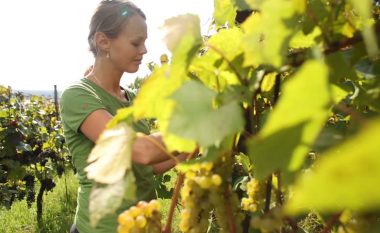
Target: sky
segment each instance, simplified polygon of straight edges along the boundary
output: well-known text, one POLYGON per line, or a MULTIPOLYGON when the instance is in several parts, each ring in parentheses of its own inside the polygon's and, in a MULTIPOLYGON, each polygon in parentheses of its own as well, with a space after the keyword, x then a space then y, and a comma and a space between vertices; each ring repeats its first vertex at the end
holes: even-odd
MULTIPOLYGON (((86 68, 93 64, 94 58, 88 50, 87 38, 90 20, 99 0, 13 0, 0 2, 0 85, 10 86, 17 90, 51 90, 55 84, 60 91, 73 82, 82 78, 86 68)), ((133 2, 141 8, 147 16, 148 34, 146 45, 148 51, 138 72, 133 74, 124 74, 121 81, 122 86, 131 83, 138 76, 142 77, 150 73, 145 64, 151 61, 159 63, 160 54, 169 53, 163 40, 163 30, 159 29, 164 23, 165 19, 181 14, 189 13, 198 14, 201 20, 202 33, 207 33, 213 11, 213 0, 194 0, 190 1, 180 0, 134 0, 133 2)))

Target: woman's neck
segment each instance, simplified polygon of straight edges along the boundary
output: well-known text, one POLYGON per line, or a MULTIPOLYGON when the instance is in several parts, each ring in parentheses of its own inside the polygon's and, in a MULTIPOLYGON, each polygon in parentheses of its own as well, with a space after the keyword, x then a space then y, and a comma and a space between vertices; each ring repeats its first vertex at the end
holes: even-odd
POLYGON ((93 68, 92 72, 90 72, 89 77, 93 77, 98 84, 99 85, 104 89, 109 92, 116 94, 120 93, 120 81, 123 74, 123 72, 117 69, 116 70, 114 65, 106 58, 96 58, 93 68))

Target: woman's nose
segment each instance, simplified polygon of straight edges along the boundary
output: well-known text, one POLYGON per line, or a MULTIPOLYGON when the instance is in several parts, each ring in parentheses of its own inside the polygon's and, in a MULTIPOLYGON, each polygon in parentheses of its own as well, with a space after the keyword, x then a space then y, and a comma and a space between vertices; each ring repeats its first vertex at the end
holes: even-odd
POLYGON ((145 44, 144 44, 141 49, 140 52, 141 55, 143 55, 147 53, 147 50, 145 44))

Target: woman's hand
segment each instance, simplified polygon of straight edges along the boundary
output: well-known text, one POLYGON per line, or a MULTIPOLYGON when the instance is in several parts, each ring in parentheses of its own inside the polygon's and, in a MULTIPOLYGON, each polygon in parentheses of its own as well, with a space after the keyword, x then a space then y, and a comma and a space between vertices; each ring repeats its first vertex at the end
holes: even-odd
MULTIPOLYGON (((161 174, 166 172, 171 169, 175 166, 176 166, 176 161, 173 160, 173 159, 169 159, 163 162, 157 163, 152 165, 153 169, 153 172, 156 174, 161 174)), ((180 162, 185 161, 186 161, 187 157, 188 157, 188 153, 179 153, 176 157, 180 162)))
POLYGON ((162 162, 166 160, 171 159, 170 158, 165 151, 166 150, 165 146, 163 142, 161 133, 155 133, 150 135, 145 137, 145 136, 141 137, 138 136, 132 146, 132 159, 134 162, 143 164, 148 165, 162 162), (152 142, 153 139, 156 143, 152 142))

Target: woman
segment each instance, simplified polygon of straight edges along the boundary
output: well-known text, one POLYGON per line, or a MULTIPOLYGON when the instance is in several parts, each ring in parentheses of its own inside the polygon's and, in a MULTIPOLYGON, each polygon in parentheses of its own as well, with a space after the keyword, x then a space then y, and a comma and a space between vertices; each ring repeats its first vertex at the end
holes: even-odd
MULTIPOLYGON (((117 109, 128 106, 131 102, 132 94, 120 87, 120 80, 124 72, 133 73, 137 71, 144 55, 147 51, 145 45, 145 41, 147 37, 147 27, 144 13, 132 3, 120 0, 101 1, 92 18, 88 39, 90 50, 96 59, 93 66, 86 76, 64 90, 60 100, 60 106, 65 138, 75 166, 79 183, 77 206, 75 221, 70 232, 91 233, 105 233, 116 232, 117 226, 117 215, 133 203, 124 203, 117 213, 108 215, 100 221, 95 229, 90 226, 88 206, 92 183, 86 176, 84 169, 87 165, 87 159, 90 152, 106 125, 116 113, 117 109)), ((176 164, 146 138, 137 138, 132 148, 133 171, 136 177, 137 193, 139 200, 150 200, 156 198, 153 181, 153 173, 161 173, 167 171, 176 164)), ((140 121, 132 127, 137 131, 149 134, 149 128, 145 121, 140 121)), ((163 144, 160 134, 150 134, 152 138, 163 144)), ((184 160, 186 154, 178 154, 178 160, 184 160)))

